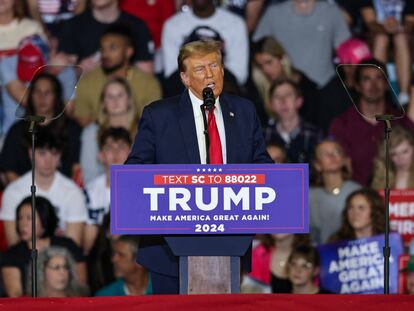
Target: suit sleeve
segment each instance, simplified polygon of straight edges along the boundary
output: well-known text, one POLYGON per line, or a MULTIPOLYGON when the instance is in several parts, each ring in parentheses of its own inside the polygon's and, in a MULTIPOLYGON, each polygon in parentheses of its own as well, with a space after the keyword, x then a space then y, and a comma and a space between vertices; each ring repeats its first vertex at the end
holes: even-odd
POLYGON ((266 147, 266 143, 265 143, 263 131, 260 125, 260 122, 257 116, 256 112, 254 112, 253 117, 254 115, 253 140, 253 163, 274 163, 267 152, 266 147))
POLYGON ((155 156, 155 132, 154 124, 150 110, 146 106, 143 111, 142 116, 139 123, 138 130, 132 148, 131 152, 126 161, 125 164, 155 164, 156 161, 155 156))

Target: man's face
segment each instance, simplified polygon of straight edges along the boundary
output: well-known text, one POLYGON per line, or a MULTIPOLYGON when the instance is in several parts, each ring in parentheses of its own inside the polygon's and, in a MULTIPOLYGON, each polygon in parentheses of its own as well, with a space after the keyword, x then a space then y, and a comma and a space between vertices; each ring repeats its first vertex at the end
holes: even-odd
POLYGON ((386 79, 383 72, 376 67, 372 66, 367 66, 361 70, 360 79, 356 86, 357 90, 360 94, 361 98, 368 103, 375 104, 385 99, 385 93, 388 87, 386 79))
POLYGON ((198 10, 202 10, 207 8, 214 4, 213 3, 212 0, 191 0, 192 7, 198 9, 198 10))
POLYGON ((114 268, 114 273, 116 277, 124 277, 133 272, 136 268, 138 264, 136 263, 130 246, 128 243, 121 241, 115 241, 113 244, 113 248, 112 261, 114 268))
POLYGON ((110 73, 115 71, 128 64, 131 57, 132 57, 133 51, 132 47, 128 46, 126 39, 120 36, 113 34, 109 34, 104 36, 101 40, 101 50, 102 68, 105 72, 110 73))
POLYGON ((126 160, 128 156, 130 151, 130 147, 126 141, 122 140, 115 140, 109 137, 106 141, 99 153, 99 159, 104 165, 108 167, 113 164, 123 164, 126 160))
POLYGON ((273 92, 272 96, 270 100, 270 104, 272 112, 276 114, 281 120, 287 120, 292 118, 298 114, 298 111, 301 106, 303 101, 302 97, 298 97, 293 87, 289 83, 285 83, 278 86, 273 92))
POLYGON ((184 63, 186 70, 180 73, 181 79, 185 86, 191 90, 199 99, 203 99, 202 92, 204 88, 209 87, 212 89, 216 99, 220 95, 223 89, 224 70, 217 54, 215 52, 202 56, 195 55, 186 59, 184 63))
POLYGON ((294 286, 305 286, 311 284, 314 277, 318 272, 318 268, 314 266, 311 262, 308 262, 305 258, 299 257, 297 258, 293 258, 288 264, 288 277, 291 282, 294 286))
POLYGON ((50 177, 55 173, 60 162, 61 153, 55 149, 39 148, 35 150, 36 173, 43 177, 50 177))

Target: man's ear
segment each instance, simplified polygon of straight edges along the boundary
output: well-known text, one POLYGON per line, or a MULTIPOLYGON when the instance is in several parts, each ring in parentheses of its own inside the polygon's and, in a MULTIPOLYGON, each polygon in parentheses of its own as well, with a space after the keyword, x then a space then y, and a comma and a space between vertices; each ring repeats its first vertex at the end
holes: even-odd
POLYGON ((188 88, 190 87, 190 78, 188 76, 186 72, 180 72, 180 77, 183 84, 188 88))
POLYGON ((134 48, 132 47, 128 47, 126 51, 126 52, 128 59, 131 59, 134 53, 134 48))

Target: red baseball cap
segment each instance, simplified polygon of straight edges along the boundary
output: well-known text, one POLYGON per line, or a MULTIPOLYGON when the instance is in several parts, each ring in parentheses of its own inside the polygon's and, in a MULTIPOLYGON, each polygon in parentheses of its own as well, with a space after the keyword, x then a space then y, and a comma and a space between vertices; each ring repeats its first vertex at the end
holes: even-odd
POLYGON ((28 82, 31 81, 34 76, 38 71, 42 71, 43 67, 47 64, 49 49, 46 42, 38 35, 33 35, 23 39, 20 43, 18 48, 17 55, 17 75, 20 81, 28 82))
POLYGON ((372 58, 370 50, 367 44, 363 41, 359 39, 355 38, 350 38, 352 39, 347 40, 340 45, 337 49, 337 55, 339 63, 346 64, 358 64, 365 60, 372 58))

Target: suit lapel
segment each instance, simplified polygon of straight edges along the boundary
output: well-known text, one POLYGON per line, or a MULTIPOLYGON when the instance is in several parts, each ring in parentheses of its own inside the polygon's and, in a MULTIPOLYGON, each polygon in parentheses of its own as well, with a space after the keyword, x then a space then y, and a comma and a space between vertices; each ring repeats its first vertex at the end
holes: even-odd
POLYGON ((236 138, 237 129, 235 119, 236 116, 232 108, 232 106, 228 99, 222 94, 220 97, 220 104, 222 111, 225 130, 226 141, 227 163, 234 163, 236 156, 234 153, 237 148, 236 144, 237 142, 237 136, 236 138))
POLYGON ((187 153, 191 164, 196 164, 201 163, 200 158, 196 131, 195 124, 194 116, 192 104, 187 90, 181 96, 177 111, 177 115, 179 122, 179 124, 187 153))

